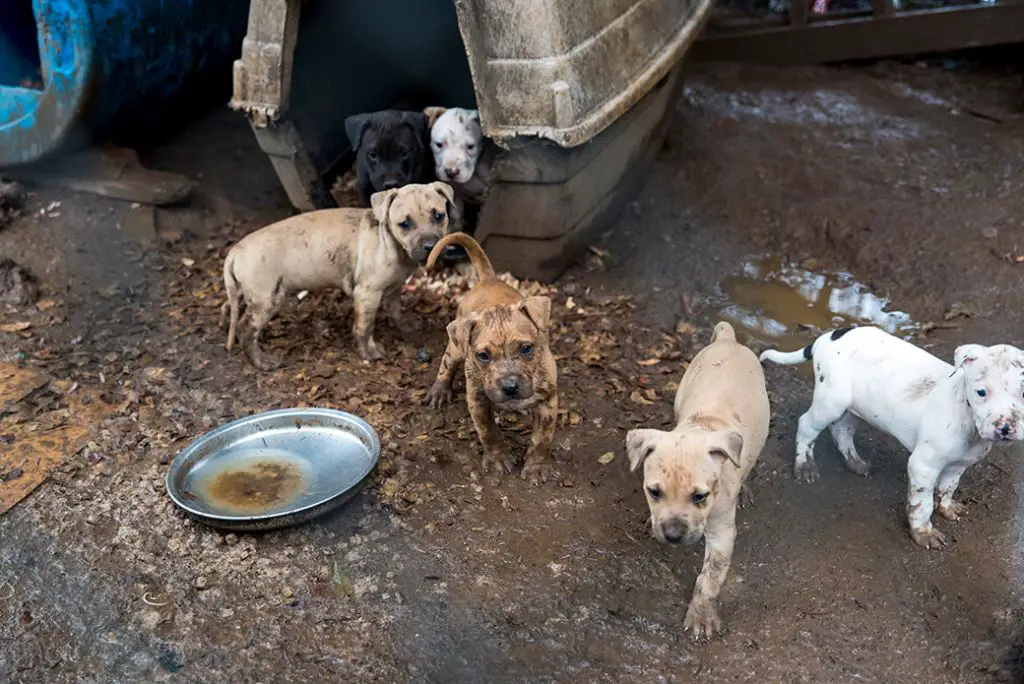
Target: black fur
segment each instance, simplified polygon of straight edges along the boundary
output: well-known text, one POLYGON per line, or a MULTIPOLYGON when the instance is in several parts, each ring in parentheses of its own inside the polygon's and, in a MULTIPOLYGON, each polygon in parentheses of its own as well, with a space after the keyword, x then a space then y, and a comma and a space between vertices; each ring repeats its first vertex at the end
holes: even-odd
POLYGON ((837 329, 832 332, 830 338, 833 341, 837 341, 846 334, 851 331, 855 329, 854 327, 846 327, 848 328, 837 329))
POLYGON ((806 346, 803 350, 803 355, 806 360, 811 360, 813 353, 813 343, 806 346))
POLYGON ((433 181, 433 161, 429 146, 429 129, 427 116, 421 112, 383 110, 377 112, 353 115, 345 120, 346 133, 356 156, 356 189, 363 206, 370 207, 370 198, 373 193, 414 183, 427 183, 433 181))

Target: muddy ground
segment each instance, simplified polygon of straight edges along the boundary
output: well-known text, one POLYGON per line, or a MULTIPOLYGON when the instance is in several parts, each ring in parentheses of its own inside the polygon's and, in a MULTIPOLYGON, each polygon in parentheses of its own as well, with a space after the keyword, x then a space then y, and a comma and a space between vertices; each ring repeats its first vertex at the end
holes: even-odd
MULTIPOLYGON (((219 319, 221 258, 233 239, 290 211, 272 170, 238 115, 219 111, 143 156, 149 166, 186 173, 200 181, 197 195, 187 207, 157 211, 155 227, 144 209, 73 193, 34 188, 24 215, 0 233, 0 252, 35 270, 52 305, 3 317, 32 327, 0 335, 0 360, 23 362, 63 381, 26 400, 23 411, 65 400, 61 392, 92 391, 110 408, 87 446, 0 520, 0 680, 12 682, 614 682, 618 681, 951 682, 1023 681, 1024 473, 1020 450, 999 449, 964 477, 961 496, 971 505, 968 517, 956 525, 938 521, 952 541, 944 552, 927 552, 911 543, 903 517, 906 455, 891 440, 864 430, 861 451, 877 468, 867 480, 845 472, 829 439, 819 442, 821 481, 798 485, 790 475, 795 422, 810 400, 810 378, 795 369, 768 369, 774 430, 752 483, 755 506, 742 511, 734 563, 720 602, 727 632, 710 643, 693 643, 680 629, 702 550, 662 548, 648 536, 639 476, 627 472, 622 443, 630 426, 668 426, 675 381, 728 300, 719 285, 748 261, 769 254, 821 272, 847 272, 919 323, 917 342, 948 358, 962 341, 1024 345, 1024 266, 1013 259, 1024 246, 1024 143, 1019 76, 936 63, 835 70, 694 66, 668 141, 643 192, 592 256, 554 286, 563 414, 556 440, 561 478, 542 487, 478 473, 478 450, 463 403, 435 413, 419 407, 445 343, 443 325, 454 309, 444 292, 424 287, 405 295, 408 308, 425 322, 424 333, 403 335, 384 325, 379 339, 394 354, 376 368, 359 363, 349 343, 345 305, 330 295, 308 296, 271 327, 267 347, 284 355, 287 366, 264 375, 224 348, 219 319), (225 535, 191 522, 174 508, 161 487, 168 459, 207 428, 251 412, 301 404, 333 406, 362 414, 380 430, 385 450, 371 484, 348 507, 300 528, 258 535, 225 535)), ((524 438, 512 427, 509 448, 523 450, 524 438)))

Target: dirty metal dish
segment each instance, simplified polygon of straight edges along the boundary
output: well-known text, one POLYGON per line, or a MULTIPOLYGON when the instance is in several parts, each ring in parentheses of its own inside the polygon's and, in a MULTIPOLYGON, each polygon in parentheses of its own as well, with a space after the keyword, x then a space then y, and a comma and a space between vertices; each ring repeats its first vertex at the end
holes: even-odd
POLYGON ((239 531, 269 530, 304 522, 340 506, 353 496, 377 463, 380 452, 380 440, 374 429, 362 419, 344 412, 320 408, 301 408, 270 411, 234 421, 209 432, 192 443, 173 460, 166 479, 167 490, 173 502, 191 516, 211 526, 239 531))

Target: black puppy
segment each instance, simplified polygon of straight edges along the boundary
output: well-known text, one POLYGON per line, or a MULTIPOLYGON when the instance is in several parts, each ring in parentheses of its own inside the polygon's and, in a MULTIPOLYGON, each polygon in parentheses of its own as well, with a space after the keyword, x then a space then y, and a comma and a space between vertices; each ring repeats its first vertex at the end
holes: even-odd
POLYGON ((370 207, 370 195, 376 192, 404 186, 413 183, 426 183, 434 180, 432 154, 429 149, 429 128, 427 116, 420 112, 392 110, 384 110, 377 112, 353 115, 345 120, 345 129, 351 145, 356 154, 356 189, 363 206, 370 207))

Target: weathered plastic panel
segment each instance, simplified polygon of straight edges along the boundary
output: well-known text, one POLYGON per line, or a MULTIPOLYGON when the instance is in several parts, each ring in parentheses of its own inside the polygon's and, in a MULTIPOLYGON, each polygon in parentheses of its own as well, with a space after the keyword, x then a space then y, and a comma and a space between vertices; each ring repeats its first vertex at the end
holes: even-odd
POLYGON ((472 73, 484 132, 502 146, 518 136, 536 136, 552 140, 566 148, 585 143, 621 116, 671 70, 698 35, 710 11, 710 0, 458 0, 454 1, 472 73))

